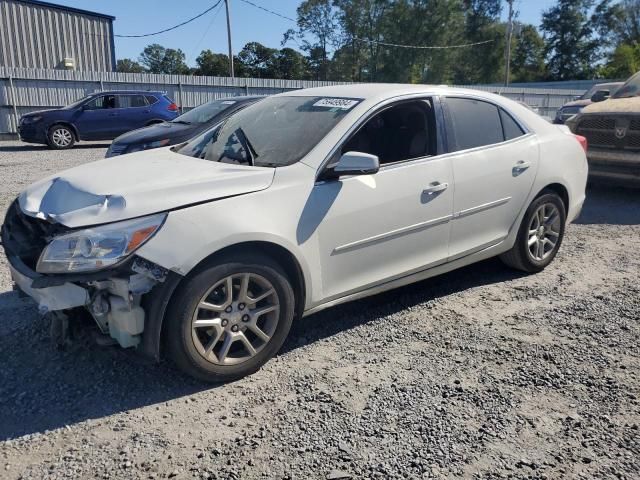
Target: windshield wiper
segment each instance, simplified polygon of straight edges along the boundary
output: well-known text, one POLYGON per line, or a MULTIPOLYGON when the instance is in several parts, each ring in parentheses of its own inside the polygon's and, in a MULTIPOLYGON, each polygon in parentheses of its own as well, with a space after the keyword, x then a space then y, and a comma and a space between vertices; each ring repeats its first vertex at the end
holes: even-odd
POLYGON ((258 156, 258 155, 245 133, 240 126, 234 133, 235 133, 242 145, 249 155, 251 167, 255 165, 255 160, 258 156))
POLYGON ((172 120, 171 123, 183 124, 187 125, 191 125, 192 123, 192 122, 181 120, 172 120))

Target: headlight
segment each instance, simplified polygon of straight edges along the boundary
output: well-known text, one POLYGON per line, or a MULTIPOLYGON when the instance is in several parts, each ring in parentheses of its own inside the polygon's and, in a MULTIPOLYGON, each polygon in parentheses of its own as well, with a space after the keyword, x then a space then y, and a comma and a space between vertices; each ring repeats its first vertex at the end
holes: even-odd
POLYGON ((37 116, 28 116, 22 117, 21 122, 23 124, 32 124, 40 121, 44 117, 40 116, 36 115, 37 116))
POLYGON ((42 252, 36 268, 39 273, 68 273, 97 271, 114 265, 124 260, 154 235, 162 225, 166 217, 166 213, 154 215, 83 230, 55 237, 42 252))
POLYGON ((127 149, 127 153, 129 153, 146 150, 158 148, 166 146, 170 143, 170 139, 165 139, 157 141, 141 144, 136 144, 132 145, 127 149))

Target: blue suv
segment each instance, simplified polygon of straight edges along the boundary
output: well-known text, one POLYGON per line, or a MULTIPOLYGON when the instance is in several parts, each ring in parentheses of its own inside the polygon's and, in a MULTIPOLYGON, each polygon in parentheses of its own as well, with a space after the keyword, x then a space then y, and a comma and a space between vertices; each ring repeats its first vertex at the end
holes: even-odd
POLYGON ((126 132, 156 123, 173 120, 179 115, 179 107, 163 92, 119 91, 111 91, 92 94, 68 106, 58 109, 33 112, 22 116, 18 128, 21 140, 30 143, 46 144, 52 149, 70 149, 78 140, 112 140, 126 132))

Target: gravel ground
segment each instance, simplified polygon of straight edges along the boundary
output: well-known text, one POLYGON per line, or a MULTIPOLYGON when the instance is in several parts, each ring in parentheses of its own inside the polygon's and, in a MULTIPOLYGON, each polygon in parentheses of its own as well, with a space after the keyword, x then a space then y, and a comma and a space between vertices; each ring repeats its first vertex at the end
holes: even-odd
MULTIPOLYGON (((12 292, 5 259, 0 261, 0 478, 213 478, 217 479, 460 478, 640 478, 640 192, 591 188, 581 219, 570 227, 557 260, 542 273, 524 277, 491 260, 417 284, 329 310, 297 322, 282 352, 252 377, 214 388, 189 380, 166 365, 146 365, 133 353, 114 348, 98 348, 80 340, 63 352, 54 349, 33 303, 12 292)), ((63 153, 7 142, 0 144, 0 211, 4 211, 19 190, 43 175, 104 156, 105 146, 90 146, 63 153)))

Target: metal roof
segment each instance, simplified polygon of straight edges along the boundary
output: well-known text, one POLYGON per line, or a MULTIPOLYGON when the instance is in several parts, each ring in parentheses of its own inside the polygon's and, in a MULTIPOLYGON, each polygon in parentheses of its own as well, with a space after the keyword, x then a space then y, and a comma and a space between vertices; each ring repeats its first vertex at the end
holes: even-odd
POLYGON ((47 8, 57 9, 59 10, 81 14, 97 17, 108 19, 112 21, 116 18, 113 16, 104 14, 90 11, 62 5, 56 4, 51 3, 38 0, 15 0, 13 1, 29 4, 40 6, 47 8))

